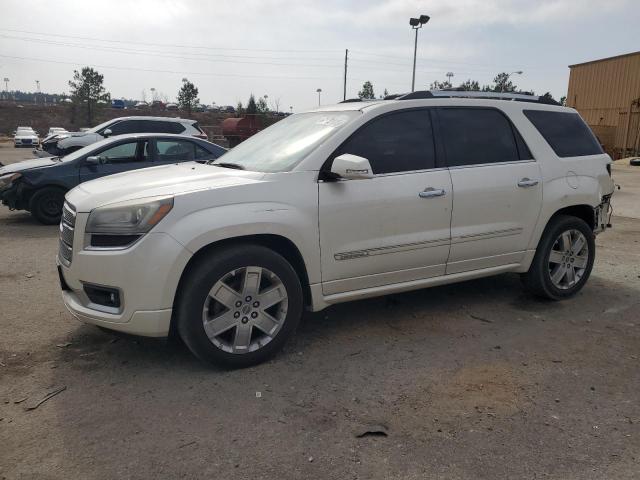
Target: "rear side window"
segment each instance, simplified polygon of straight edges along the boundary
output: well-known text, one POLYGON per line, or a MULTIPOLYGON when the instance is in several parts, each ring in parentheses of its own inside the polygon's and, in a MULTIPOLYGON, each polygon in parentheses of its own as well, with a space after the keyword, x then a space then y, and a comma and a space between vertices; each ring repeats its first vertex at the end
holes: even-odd
POLYGON ((138 124, 139 124, 139 121, 126 120, 117 123, 107 128, 111 130, 111 135, 120 135, 130 133, 136 133, 140 132, 138 124))
MULTIPOLYGON (((512 126, 508 119, 500 111, 493 109, 471 108, 441 108, 439 114, 441 132, 446 154, 447 162, 450 167, 517 161, 521 159, 518 151, 518 147, 512 126)), ((526 146, 522 141, 523 157, 531 157, 526 146)))
POLYGON ((603 150, 590 129, 577 113, 537 110, 524 110, 523 113, 529 119, 559 157, 570 157, 602 154, 603 150))
POLYGON ((385 115, 371 121, 357 131, 339 148, 338 155, 347 153, 357 155, 368 159, 375 174, 431 169, 435 167, 435 151, 429 110, 411 110, 385 115))

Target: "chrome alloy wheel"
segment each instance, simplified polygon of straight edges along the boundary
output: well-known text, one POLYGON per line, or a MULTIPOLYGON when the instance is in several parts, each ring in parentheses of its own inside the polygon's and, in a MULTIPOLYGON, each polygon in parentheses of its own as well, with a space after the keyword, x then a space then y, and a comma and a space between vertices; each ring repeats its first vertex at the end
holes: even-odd
POLYGON ((578 283, 586 271, 590 254, 587 240, 582 232, 572 229, 564 232, 559 235, 553 245, 549 257, 548 265, 550 278, 554 286, 563 290, 569 289, 578 283))
POLYGON ((265 268, 254 266, 247 266, 229 272, 216 282, 205 300, 202 316, 204 329, 210 341, 217 347, 226 352, 239 354, 256 351, 274 339, 284 323, 287 314, 288 298, 285 286, 276 274, 265 268))

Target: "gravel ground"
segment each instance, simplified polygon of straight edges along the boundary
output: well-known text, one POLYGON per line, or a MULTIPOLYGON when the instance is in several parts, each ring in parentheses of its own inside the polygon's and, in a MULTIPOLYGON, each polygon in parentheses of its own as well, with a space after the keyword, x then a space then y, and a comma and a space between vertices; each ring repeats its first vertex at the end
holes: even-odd
MULTIPOLYGON (((317 314, 306 314, 296 336, 276 359, 248 370, 226 371, 203 367, 182 345, 156 340, 114 336, 74 320, 61 303, 54 261, 58 228, 37 225, 27 213, 0 210, 0 478, 100 479, 123 478, 398 478, 495 479, 499 478, 638 479, 640 464, 640 169, 616 165, 613 172, 623 186, 614 229, 597 238, 598 256, 590 282, 576 298, 559 303, 538 301, 524 294, 514 274, 331 307, 317 314), (64 388, 61 392, 37 406, 46 395, 64 388)), ((0 162, 9 163, 29 153, 0 146, 0 162)))

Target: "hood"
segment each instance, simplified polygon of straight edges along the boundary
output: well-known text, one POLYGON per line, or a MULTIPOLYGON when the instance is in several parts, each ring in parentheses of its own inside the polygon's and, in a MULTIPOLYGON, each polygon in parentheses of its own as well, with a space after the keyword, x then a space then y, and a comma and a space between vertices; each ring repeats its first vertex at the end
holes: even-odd
POLYGON ((0 168, 0 175, 11 173, 22 172, 24 171, 42 167, 47 167, 59 164, 60 162, 53 160, 54 157, 50 157, 46 158, 42 158, 32 159, 26 160, 1 167, 0 168))
POLYGON ((193 162, 186 162, 177 164, 147 168, 113 175, 83 183, 66 194, 66 199, 80 212, 88 212, 95 208, 125 201, 161 196, 176 196, 203 190, 235 187, 261 181, 265 174, 260 172, 242 171, 193 162))
POLYGON ((38 138, 38 135, 35 133, 27 132, 23 132, 25 133, 16 133, 14 137, 15 138, 19 139, 24 138, 38 138))

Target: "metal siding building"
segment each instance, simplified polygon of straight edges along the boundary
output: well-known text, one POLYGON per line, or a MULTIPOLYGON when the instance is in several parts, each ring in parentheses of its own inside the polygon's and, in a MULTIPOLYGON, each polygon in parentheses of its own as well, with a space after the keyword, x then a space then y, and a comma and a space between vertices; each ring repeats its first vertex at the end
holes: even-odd
POLYGON ((640 140, 640 52, 627 54, 568 66, 570 67, 570 74, 567 98, 567 105, 578 110, 611 155, 617 158, 637 153, 640 140))

